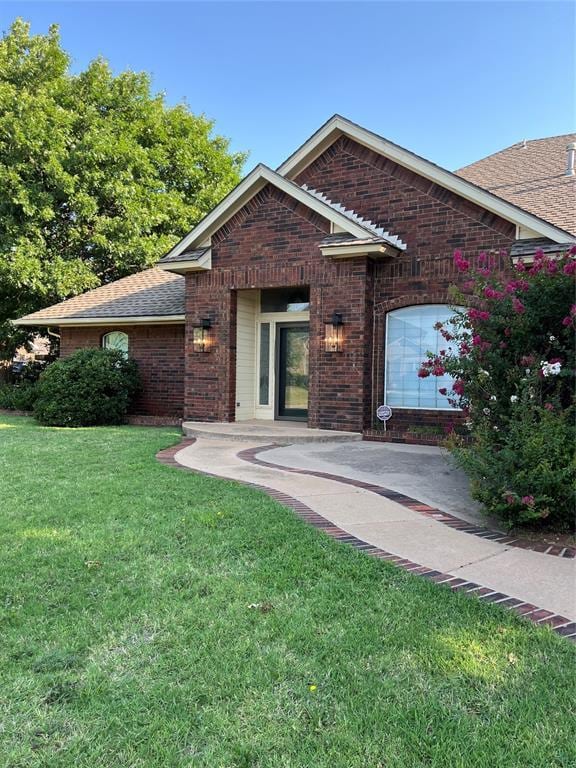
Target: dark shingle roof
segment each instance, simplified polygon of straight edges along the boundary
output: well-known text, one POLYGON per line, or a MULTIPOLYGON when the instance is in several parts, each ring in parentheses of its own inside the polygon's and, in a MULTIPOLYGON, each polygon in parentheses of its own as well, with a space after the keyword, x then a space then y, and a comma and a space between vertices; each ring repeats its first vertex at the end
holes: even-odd
POLYGON ((118 280, 21 318, 15 322, 25 321, 28 325, 35 320, 40 325, 59 319, 105 319, 111 317, 162 317, 183 315, 185 311, 184 287, 185 277, 156 268, 152 268, 118 280))
POLYGON ((160 259, 158 263, 166 264, 165 263, 184 261, 197 261, 209 251, 209 247, 205 247, 191 250, 187 250, 181 253, 174 255, 170 255, 171 252, 160 259))
POLYGON ((520 142, 458 170, 456 174, 564 230, 576 235, 576 176, 565 175, 567 159, 567 145, 576 141, 576 134, 565 135, 520 142))
POLYGON ((512 244, 510 251, 510 255, 514 258, 520 258, 533 257, 538 250, 541 250, 544 254, 549 255, 564 254, 572 247, 573 243, 554 243, 545 238, 531 238, 527 239, 519 240, 512 244))

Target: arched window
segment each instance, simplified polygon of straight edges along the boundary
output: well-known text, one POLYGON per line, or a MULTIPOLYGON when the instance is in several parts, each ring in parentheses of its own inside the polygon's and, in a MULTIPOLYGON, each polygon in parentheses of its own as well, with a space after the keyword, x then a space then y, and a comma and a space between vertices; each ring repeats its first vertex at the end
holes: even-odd
POLYGON ((129 344, 128 336, 126 333, 118 331, 113 331, 103 335, 102 340, 102 347, 105 349, 112 349, 120 351, 127 357, 129 344))
POLYGON ((452 409, 446 397, 439 394, 438 389, 444 387, 451 389, 452 381, 451 376, 419 378, 418 371, 428 352, 438 353, 442 349, 448 349, 449 345, 434 327, 438 321, 445 322, 454 314, 453 308, 446 304, 410 306, 389 312, 386 319, 385 364, 385 403, 393 407, 424 409, 452 409))

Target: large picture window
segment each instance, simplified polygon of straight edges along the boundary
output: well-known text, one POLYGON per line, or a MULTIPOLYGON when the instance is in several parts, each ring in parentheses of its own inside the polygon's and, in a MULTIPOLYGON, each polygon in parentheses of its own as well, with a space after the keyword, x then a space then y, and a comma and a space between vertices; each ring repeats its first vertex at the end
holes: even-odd
POLYGON ((447 349, 449 344, 433 326, 439 321, 444 322, 453 315, 453 309, 447 305, 416 305, 388 312, 386 325, 385 368, 385 403, 393 407, 429 409, 451 409, 446 397, 438 393, 440 387, 451 388, 452 380, 451 376, 419 378, 418 371, 428 352, 438 353, 442 349, 447 349))

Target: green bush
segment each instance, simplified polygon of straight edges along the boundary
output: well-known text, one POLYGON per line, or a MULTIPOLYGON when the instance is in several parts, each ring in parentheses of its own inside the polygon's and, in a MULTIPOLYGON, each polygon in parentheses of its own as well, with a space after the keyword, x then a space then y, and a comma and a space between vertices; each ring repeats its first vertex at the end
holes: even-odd
POLYGON ((127 359, 118 350, 87 349, 80 350, 69 357, 52 363, 41 376, 37 385, 38 392, 34 410, 35 418, 44 425, 75 427, 122 423, 140 387, 140 382, 136 362, 127 359))
POLYGON ((30 411, 33 410, 37 394, 36 385, 28 380, 17 384, 8 384, 0 387, 0 408, 12 410, 30 411))

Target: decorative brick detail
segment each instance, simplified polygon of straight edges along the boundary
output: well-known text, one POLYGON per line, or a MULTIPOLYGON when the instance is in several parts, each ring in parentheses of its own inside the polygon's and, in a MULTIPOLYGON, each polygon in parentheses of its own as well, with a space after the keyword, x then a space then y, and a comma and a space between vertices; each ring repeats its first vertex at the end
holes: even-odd
POLYGON ((184 324, 167 324, 162 325, 102 326, 64 327, 60 329, 60 353, 63 358, 79 349, 100 347, 103 335, 111 331, 121 330, 129 335, 129 355, 138 363, 139 371, 143 381, 143 393, 135 404, 134 411, 136 415, 155 417, 172 417, 172 422, 177 422, 183 414, 184 376, 184 324))
MULTIPOLYGON (((304 521, 344 544, 352 546, 365 554, 387 561, 419 577, 427 578, 456 591, 462 591, 471 596, 484 599, 515 611, 520 615, 536 623, 547 624, 556 633, 576 643, 576 625, 567 618, 515 599, 491 589, 435 570, 390 553, 358 538, 335 525, 302 502, 284 493, 260 484, 243 481, 235 481, 250 487, 262 491, 292 511, 304 521), (521 612, 523 607, 527 608, 527 612, 521 612)), ((195 438, 182 440, 180 444, 160 451, 155 457, 163 464, 186 471, 222 479, 219 475, 198 471, 183 465, 176 461, 175 456, 179 451, 195 442, 195 438)), ((255 459, 255 454, 261 450, 266 450, 278 446, 272 445, 264 448, 260 447, 241 451, 238 456, 254 463, 264 463, 255 459)), ((297 471, 281 467, 282 471, 297 471)), ((309 472, 314 475, 319 473, 309 472)))

